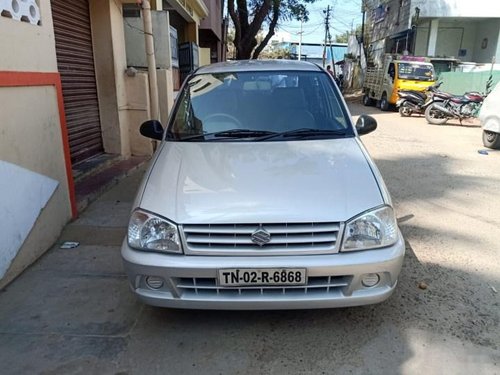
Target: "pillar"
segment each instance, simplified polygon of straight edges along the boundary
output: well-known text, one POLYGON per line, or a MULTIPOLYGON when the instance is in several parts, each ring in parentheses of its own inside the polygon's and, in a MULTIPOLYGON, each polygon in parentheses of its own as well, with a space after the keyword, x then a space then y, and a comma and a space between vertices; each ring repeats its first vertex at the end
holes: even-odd
POLYGON ((427 56, 435 56, 436 52, 436 48, 438 33, 439 23, 439 19, 435 19, 430 22, 429 38, 428 43, 427 56))

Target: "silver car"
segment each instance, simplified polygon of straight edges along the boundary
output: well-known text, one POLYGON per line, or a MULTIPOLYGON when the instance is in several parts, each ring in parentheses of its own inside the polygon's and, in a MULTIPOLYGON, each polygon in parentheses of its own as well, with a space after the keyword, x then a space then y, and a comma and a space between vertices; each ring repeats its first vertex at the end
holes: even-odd
POLYGON ((358 136, 376 129, 376 120, 362 114, 354 127, 347 108, 333 80, 326 71, 311 63, 277 60, 220 63, 200 68, 183 85, 165 130, 158 121, 151 120, 141 125, 141 134, 161 142, 137 195, 131 215, 127 236, 122 247, 122 255, 132 291, 145 303, 165 307, 205 309, 283 309, 326 308, 377 303, 387 299, 396 287, 405 249, 389 194, 377 169, 358 136))
POLYGON ((493 90, 488 95, 485 99, 480 110, 479 117, 483 130, 483 134, 482 138, 484 146, 493 149, 500 149, 500 111, 498 110, 500 107, 500 84, 497 83, 493 90))

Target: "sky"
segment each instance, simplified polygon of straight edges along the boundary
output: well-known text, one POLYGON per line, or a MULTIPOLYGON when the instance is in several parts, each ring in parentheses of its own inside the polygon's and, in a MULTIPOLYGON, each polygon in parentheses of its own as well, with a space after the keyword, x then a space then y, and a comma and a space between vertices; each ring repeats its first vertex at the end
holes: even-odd
MULTIPOLYGON (((333 41, 336 35, 341 34, 353 27, 354 28, 362 22, 361 3, 362 0, 318 0, 314 3, 308 5, 309 15, 309 21, 303 24, 303 34, 302 43, 322 43, 325 37, 324 16, 323 12, 329 4, 331 9, 330 26, 330 31, 333 41)), ((300 22, 296 21, 292 21, 281 24, 278 31, 286 32, 291 35, 291 41, 299 42, 300 22)))

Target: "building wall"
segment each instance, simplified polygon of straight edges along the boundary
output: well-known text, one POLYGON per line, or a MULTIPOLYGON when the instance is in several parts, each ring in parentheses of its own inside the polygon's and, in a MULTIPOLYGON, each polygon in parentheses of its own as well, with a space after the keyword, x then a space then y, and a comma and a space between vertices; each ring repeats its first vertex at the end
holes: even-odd
POLYGON ((4 17, 0 16, 0 70, 9 71, 57 72, 57 66, 53 29, 53 25, 50 10, 49 0, 40 0, 40 7, 41 25, 37 26, 24 22, 17 21, 4 17))
MULTIPOLYGON (((127 74, 127 60, 124 23, 119 2, 112 0, 105 1, 99 0, 90 0, 96 62, 97 85, 102 117, 103 138, 106 152, 120 154, 125 157, 132 155, 150 155, 154 152, 151 142, 140 135, 139 128, 142 123, 151 118, 150 110, 149 87, 148 76, 146 72, 127 74)), ((168 86, 169 81, 165 79, 157 79, 160 83, 158 87, 160 98, 169 98, 173 96, 172 85, 168 86)), ((160 115, 162 122, 167 115, 166 111, 162 109, 160 115)), ((163 104, 160 100, 160 108, 163 104)))
MULTIPOLYGON (((9 51, 0 55, 0 195, 9 198, 0 200, 0 217, 10 219, 0 225, 0 235, 2 242, 0 249, 0 288, 7 284, 54 244, 66 223, 77 214, 61 86, 56 57, 53 25, 49 0, 39 0, 41 24, 35 25, 0 16, 0 51, 9 51)), ((127 72, 123 19, 120 0, 89 0, 99 101, 105 151, 127 157, 131 155, 151 155, 153 148, 151 142, 140 136, 138 129, 141 123, 150 118, 149 103, 149 84, 146 72, 130 76, 127 72)), ((173 102, 171 71, 159 70, 158 75, 161 115, 166 119, 173 102)))
POLYGON ((200 29, 209 29, 214 33, 218 40, 222 40, 222 19, 221 4, 220 0, 203 0, 206 6, 209 10, 208 16, 201 20, 200 25, 200 29))
POLYGON ((420 0, 412 0, 412 7, 420 7, 420 18, 435 17, 473 17, 496 18, 500 17, 500 2, 492 0, 476 0, 472 1, 468 0, 434 0, 430 1, 420 0))
POLYGON ((178 13, 170 11, 169 14, 170 25, 176 29, 177 31, 178 38, 179 42, 184 42, 186 39, 184 30, 186 21, 178 14, 178 13))
POLYGON ((500 19, 493 19, 480 22, 478 26, 474 46, 474 61, 480 63, 491 63, 493 57, 495 57, 497 62, 500 62, 500 19), (485 44, 484 39, 488 39, 485 44))
POLYGON ((211 62, 211 49, 209 48, 199 48, 199 64, 200 66, 209 65, 211 62))
POLYGON ((451 57, 459 58, 463 61, 472 61, 474 58, 474 49, 476 38, 476 34, 478 25, 477 22, 458 21, 454 22, 446 22, 440 21, 439 25, 437 42, 436 47, 436 56, 451 57), (459 50, 463 50, 467 54, 460 56, 460 55, 459 50))
POLYGON ((109 1, 89 0, 95 64, 97 88, 99 101, 102 133, 104 148, 106 153, 126 155, 130 153, 128 138, 121 123, 118 109, 120 104, 117 92, 117 87, 121 79, 121 75, 115 74, 117 68, 127 69, 124 65, 120 66, 119 60, 120 54, 115 55, 115 46, 116 42, 113 40, 114 30, 121 28, 121 14, 117 4, 109 1), (110 21, 114 18, 114 22, 110 21))
POLYGON ((367 21, 370 25, 370 42, 374 42, 406 30, 410 28, 410 18, 411 0, 390 0, 388 1, 373 2, 372 4, 367 12, 367 21))
MULTIPOLYGON (((224 5, 224 1, 216 0, 204 0, 204 2, 209 11, 209 15, 201 20, 199 30, 199 46, 205 48, 210 48, 211 51, 210 56, 210 62, 213 63, 223 61, 225 60, 225 56, 224 52, 225 46, 225 33, 222 12, 222 8, 224 5)), ((199 64, 203 64, 201 60, 199 64)))
POLYGON ((64 226, 72 216, 72 197, 74 193, 70 177, 71 169, 62 101, 62 95, 56 60, 54 35, 49 0, 39 0, 41 25, 34 25, 0 16, 0 48, 2 52, 0 62, 0 196, 0 216, 2 220, 0 235, 2 242, 0 249, 0 287, 4 286, 42 254, 55 242, 64 226))
POLYGON ((425 56, 427 53, 427 49, 429 36, 429 32, 430 22, 424 22, 419 25, 416 29, 416 39, 415 44, 414 55, 419 56, 425 56))
MULTIPOLYGON (((496 56, 497 60, 500 58, 500 51, 498 47, 500 30, 500 19, 482 20, 477 20, 469 19, 462 21, 458 20, 450 21, 444 19, 439 21, 438 35, 436 46, 436 56, 454 57, 466 62, 487 63, 491 62, 493 56, 496 56), (486 37, 488 40, 484 49, 483 41, 486 37), (459 50, 463 50, 466 55, 460 55, 459 50)), ((415 55, 419 55, 423 56, 427 55, 430 23, 429 21, 423 21, 417 29, 417 37, 415 51, 415 55)))
MULTIPOLYGON (((414 55, 427 55, 430 23, 430 19, 440 19, 438 37, 435 55, 440 56, 453 56, 464 61, 472 61, 482 63, 491 61, 492 56, 500 57, 500 52, 496 45, 500 46, 499 32, 500 24, 500 2, 488 0, 435 0, 431 1, 423 0, 365 0, 368 22, 371 26, 371 43, 390 37, 412 27, 412 18, 415 14, 415 8, 419 7, 419 23, 416 29, 416 35, 414 55), (486 48, 480 47, 484 38, 488 38, 488 44, 486 48), (459 55, 459 50, 465 50, 465 54, 459 55)), ((389 40, 386 45, 390 47, 391 44, 389 40)))

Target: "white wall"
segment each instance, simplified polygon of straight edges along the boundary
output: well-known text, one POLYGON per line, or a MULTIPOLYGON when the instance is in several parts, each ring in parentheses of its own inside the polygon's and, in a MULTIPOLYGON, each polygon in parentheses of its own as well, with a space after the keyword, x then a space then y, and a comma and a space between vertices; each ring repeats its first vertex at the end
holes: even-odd
MULTIPOLYGON (((500 61, 500 41, 499 37, 500 31, 500 19, 482 20, 474 20, 469 19, 465 21, 456 20, 454 21, 447 21, 443 19, 439 21, 438 35, 435 56, 455 57, 464 62, 490 63, 492 56, 496 55, 497 61, 500 61), (487 47, 482 49, 481 45, 484 38, 488 39, 487 47), (459 56, 460 48, 466 51, 465 56, 459 56)), ((415 55, 425 56, 428 50, 429 28, 430 22, 424 20, 417 29, 417 37, 415 51, 415 55)))
POLYGON ((478 27, 478 22, 445 22, 441 21, 439 24, 437 44, 436 47, 436 56, 442 56, 458 58, 463 61, 471 61, 473 60, 477 29, 478 27), (459 52, 460 48, 466 50, 466 56, 459 56, 459 52))
POLYGON ((2 237, 3 244, 0 248, 0 287, 12 279, 42 254, 55 242, 64 226, 70 218, 71 214, 60 121, 55 86, 41 86, 39 87, 0 87, 0 102, 2 106, 0 113, 1 134, 0 141, 0 160, 9 163, 10 167, 0 172, 0 188, 0 223, 4 220, 16 223, 16 232, 9 231, 7 238, 2 237), (15 193, 23 192, 22 197, 10 192, 7 180, 11 184, 24 181, 36 181, 32 184, 21 186, 15 193), (17 209, 12 210, 12 202, 18 202, 17 209), (14 234, 17 238, 8 238, 14 234), (57 188, 52 190, 55 183, 57 188))
POLYGON ((420 18, 437 17, 482 17, 491 18, 500 17, 500 1, 496 0, 416 0, 412 0, 412 8, 419 7, 420 9, 420 18))
POLYGON ((489 63, 492 61, 492 57, 495 56, 497 62, 500 62, 499 36, 500 30, 500 19, 493 19, 485 21, 479 23, 475 40, 474 56, 475 62, 484 63, 489 63), (486 37, 487 41, 485 49, 483 42, 486 37))
POLYGON ((421 24, 420 24, 418 28, 416 30, 416 41, 414 54, 417 56, 425 56, 427 53, 427 48, 429 36, 429 32, 430 22, 426 22, 421 24))
POLYGON ((41 25, 35 25, 0 16, 0 71, 8 71, 8 77, 13 81, 21 80, 23 86, 7 87, 0 78, 0 160, 2 164, 0 175, 0 223, 5 231, 7 224, 16 223, 14 231, 8 230, 0 246, 0 287, 5 285, 40 256, 55 242, 64 226, 71 217, 69 190, 64 153, 64 145, 56 90, 53 79, 57 78, 57 67, 55 49, 55 44, 49 0, 40 0, 41 25), (53 74, 51 80, 39 85, 41 72, 53 74), (20 183, 34 180, 19 187, 19 191, 12 191, 8 184, 20 183), (12 202, 17 202, 18 210, 12 210, 12 202))

